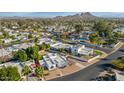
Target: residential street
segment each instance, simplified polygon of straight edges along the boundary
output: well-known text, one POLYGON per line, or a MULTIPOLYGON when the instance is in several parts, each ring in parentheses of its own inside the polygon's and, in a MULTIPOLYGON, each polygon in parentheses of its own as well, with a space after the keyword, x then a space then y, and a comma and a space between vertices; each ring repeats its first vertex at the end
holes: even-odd
POLYGON ((124 55, 124 47, 123 45, 120 49, 110 55, 96 63, 86 68, 81 70, 78 72, 74 73, 70 75, 65 76, 51 80, 54 81, 87 81, 95 79, 101 71, 103 71, 105 67, 104 68, 104 64, 109 63, 113 60, 114 60, 123 55, 124 55))

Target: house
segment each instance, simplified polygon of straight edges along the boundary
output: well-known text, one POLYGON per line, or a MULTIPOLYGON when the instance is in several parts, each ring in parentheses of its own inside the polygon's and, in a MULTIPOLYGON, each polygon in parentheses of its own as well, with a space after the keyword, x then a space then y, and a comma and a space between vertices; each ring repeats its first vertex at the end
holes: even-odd
POLYGON ((10 55, 13 51, 17 51, 23 49, 27 49, 29 47, 35 45, 32 43, 22 43, 24 44, 20 44, 12 45, 12 46, 0 49, 0 57, 2 57, 10 55))
POLYGON ((5 38, 4 40, 3 38, 3 42, 5 43, 9 43, 13 40, 9 38, 10 39, 5 38))
POLYGON ((45 67, 46 66, 48 70, 52 70, 56 68, 56 64, 50 59, 48 55, 44 56, 43 55, 43 59, 45 63, 45 67))
POLYGON ((0 35, 3 35, 2 31, 1 33, 0 31, 0 35))
POLYGON ((9 52, 5 49, 3 48, 1 49, 0 50, 0 57, 8 56, 11 52, 9 52))
POLYGON ((47 31, 50 32, 54 30, 54 28, 52 27, 48 27, 47 31))
POLYGON ((16 26, 12 26, 12 29, 17 29, 19 27, 16 26))
POLYGON ((68 64, 65 57, 63 56, 61 56, 55 53, 49 53, 48 55, 51 60, 55 63, 57 67, 62 68, 67 66, 68 64))
POLYGON ((91 48, 85 47, 85 45, 76 45, 72 47, 71 48, 71 52, 75 55, 92 55, 93 53, 93 49, 91 48))
POLYGON ((89 39, 89 35, 93 32, 91 31, 82 31, 79 36, 80 37, 80 41, 88 40, 89 39))
POLYGON ((0 63, 0 68, 12 66, 13 67, 17 67, 20 74, 21 75, 22 70, 24 66, 20 63, 16 62, 9 62, 1 64, 0 63))
POLYGON ((119 28, 115 28, 113 31, 113 32, 117 32, 123 34, 124 34, 124 27, 117 27, 119 28))
POLYGON ((13 51, 13 47, 9 46, 11 47, 7 47, 6 50, 6 51, 11 52, 13 51))
POLYGON ((50 45, 52 49, 56 50, 63 49, 67 49, 65 50, 71 49, 69 48, 73 46, 69 44, 65 44, 61 42, 54 42, 56 43, 51 43, 50 45))
POLYGON ((19 44, 13 45, 13 48, 16 50, 27 49, 29 47, 33 46, 35 44, 33 43, 21 43, 23 44, 19 44))
POLYGON ((45 43, 50 43, 52 41, 48 38, 40 38, 38 41, 38 43, 39 45, 45 43))
POLYGON ((43 58, 45 65, 46 66, 48 70, 53 70, 57 68, 58 66, 58 68, 62 68, 68 66, 68 64, 66 58, 63 56, 61 56, 55 53, 48 53, 47 55, 43 56, 43 58))

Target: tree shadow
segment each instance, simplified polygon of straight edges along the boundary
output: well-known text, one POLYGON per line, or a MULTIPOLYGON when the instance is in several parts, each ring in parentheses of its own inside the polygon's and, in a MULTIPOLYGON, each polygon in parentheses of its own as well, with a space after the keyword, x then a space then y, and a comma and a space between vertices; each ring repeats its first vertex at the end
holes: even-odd
POLYGON ((122 52, 124 52, 124 49, 120 49, 119 51, 122 52))
POLYGON ((108 63, 104 64, 101 64, 97 66, 102 69, 101 70, 101 71, 106 70, 110 70, 112 67, 112 65, 108 63))
POLYGON ((110 59, 104 58, 100 60, 106 61, 110 59))

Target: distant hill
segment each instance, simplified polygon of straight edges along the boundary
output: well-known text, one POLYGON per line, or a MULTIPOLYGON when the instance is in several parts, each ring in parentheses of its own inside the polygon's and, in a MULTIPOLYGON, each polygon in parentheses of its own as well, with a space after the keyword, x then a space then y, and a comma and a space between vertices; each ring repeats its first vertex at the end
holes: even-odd
POLYGON ((86 13, 78 13, 74 15, 64 16, 58 16, 53 19, 60 20, 81 20, 79 19, 88 20, 93 20, 98 18, 100 18, 93 15, 89 12, 84 12, 86 13))
POLYGON ((6 19, 4 20, 9 19, 21 19, 19 20, 28 19, 32 19, 39 20, 37 19, 45 20, 43 19, 47 20, 46 19, 58 20, 62 21, 60 20, 67 20, 65 21, 72 20, 77 20, 75 21, 82 20, 89 20, 102 19, 110 19, 108 20, 115 19, 123 19, 124 21, 124 18, 120 18, 106 17, 100 17, 96 16, 89 12, 81 12, 83 13, 79 13, 72 15, 65 16, 61 16, 51 17, 53 18, 49 17, 24 17, 20 16, 6 17, 0 17, 0 21, 2 19, 6 19))

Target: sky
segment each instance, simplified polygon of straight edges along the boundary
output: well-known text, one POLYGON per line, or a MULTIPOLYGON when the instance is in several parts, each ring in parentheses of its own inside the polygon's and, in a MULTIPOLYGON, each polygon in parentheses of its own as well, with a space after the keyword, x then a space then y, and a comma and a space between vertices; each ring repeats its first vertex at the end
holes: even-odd
MULTIPOLYGON (((0 12, 0 17, 11 17, 15 16, 24 17, 49 17, 62 16, 73 15, 79 13, 77 12, 0 12)), ((90 14, 96 15, 94 16, 105 17, 124 17, 124 12, 93 12, 90 14)))

